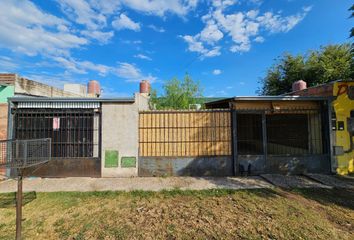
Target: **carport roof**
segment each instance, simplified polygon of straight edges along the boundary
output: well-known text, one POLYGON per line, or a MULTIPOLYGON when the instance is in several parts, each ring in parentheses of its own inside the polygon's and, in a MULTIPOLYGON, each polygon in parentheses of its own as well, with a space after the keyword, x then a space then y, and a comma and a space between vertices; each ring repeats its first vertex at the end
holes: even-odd
POLYGON ((212 107, 218 105, 224 105, 230 103, 228 102, 241 101, 320 101, 329 100, 329 98, 328 97, 308 96, 237 96, 235 97, 227 98, 215 101, 211 101, 204 104, 208 107, 212 107))
POLYGON ((21 102, 68 102, 72 103, 73 102, 77 103, 86 102, 107 103, 134 103, 135 101, 134 97, 130 98, 77 98, 57 97, 53 97, 55 98, 49 97, 12 97, 8 99, 9 101, 14 103, 21 102))

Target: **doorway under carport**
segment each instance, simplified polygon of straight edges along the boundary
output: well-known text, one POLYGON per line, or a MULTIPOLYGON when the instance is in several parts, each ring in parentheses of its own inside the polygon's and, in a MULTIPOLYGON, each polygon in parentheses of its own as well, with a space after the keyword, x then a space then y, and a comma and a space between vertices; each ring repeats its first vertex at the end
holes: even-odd
POLYGON ((231 108, 232 120, 232 126, 233 158, 235 175, 247 173, 253 175, 268 173, 299 174, 308 172, 313 173, 330 173, 331 156, 330 139, 329 131, 330 127, 328 101, 324 98, 312 98, 304 97, 300 98, 290 97, 237 97, 233 98, 206 104, 210 108, 219 108, 227 105, 231 108), (228 100, 228 104, 224 103, 228 100))

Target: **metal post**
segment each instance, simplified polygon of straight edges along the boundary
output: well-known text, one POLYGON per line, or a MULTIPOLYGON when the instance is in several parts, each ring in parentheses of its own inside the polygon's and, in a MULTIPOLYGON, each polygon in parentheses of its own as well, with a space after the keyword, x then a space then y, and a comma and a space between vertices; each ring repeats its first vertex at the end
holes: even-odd
POLYGON ((268 160, 267 142, 267 133, 266 118, 266 114, 264 111, 262 114, 262 131, 263 139, 262 137, 263 144, 263 148, 264 164, 265 162, 264 168, 266 172, 269 165, 268 160))
POLYGON ((22 197, 23 199, 22 190, 22 171, 20 170, 18 170, 18 186, 16 198, 16 240, 20 240, 21 239, 22 219, 22 197))
POLYGON ((235 109, 231 109, 231 131, 232 149, 232 153, 233 171, 235 177, 238 173, 238 168, 239 168, 238 164, 238 160, 237 141, 237 113, 235 109))

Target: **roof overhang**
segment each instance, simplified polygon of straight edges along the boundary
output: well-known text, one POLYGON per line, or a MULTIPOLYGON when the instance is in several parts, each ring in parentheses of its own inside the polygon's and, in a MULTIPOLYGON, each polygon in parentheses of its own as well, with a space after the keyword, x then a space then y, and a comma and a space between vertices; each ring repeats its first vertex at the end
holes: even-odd
POLYGON ((9 103, 16 105, 16 107, 21 108, 87 108, 100 108, 101 103, 124 104, 133 104, 136 100, 133 98, 61 98, 39 97, 13 97, 8 99, 9 103))

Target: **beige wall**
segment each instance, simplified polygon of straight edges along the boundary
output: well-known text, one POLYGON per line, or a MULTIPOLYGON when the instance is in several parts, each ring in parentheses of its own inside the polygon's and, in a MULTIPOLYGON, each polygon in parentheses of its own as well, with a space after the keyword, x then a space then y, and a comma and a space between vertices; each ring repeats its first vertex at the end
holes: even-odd
POLYGON ((15 82, 15 94, 20 94, 36 96, 53 97, 85 97, 80 95, 63 91, 62 89, 57 88, 44 84, 34 81, 26 79, 18 76, 15 82))
POLYGON ((138 134, 138 130, 139 110, 148 110, 148 97, 143 97, 138 94, 135 97, 135 103, 128 104, 116 103, 102 103, 102 154, 101 169, 102 177, 129 177, 138 175, 138 134), (119 152, 118 167, 108 168, 105 167, 105 152, 108 150, 114 150, 119 152), (136 168, 123 168, 121 165, 121 157, 136 157, 136 168))
POLYGON ((0 103, 0 140, 7 139, 7 126, 8 118, 7 120, 8 112, 8 104, 6 103, 0 103))
MULTIPOLYGON (((7 138, 7 124, 8 118, 7 120, 8 112, 8 104, 4 103, 0 103, 0 140, 8 139, 7 138)), ((4 177, 5 173, 5 169, 4 168, 0 168, 0 179, 4 177)))

